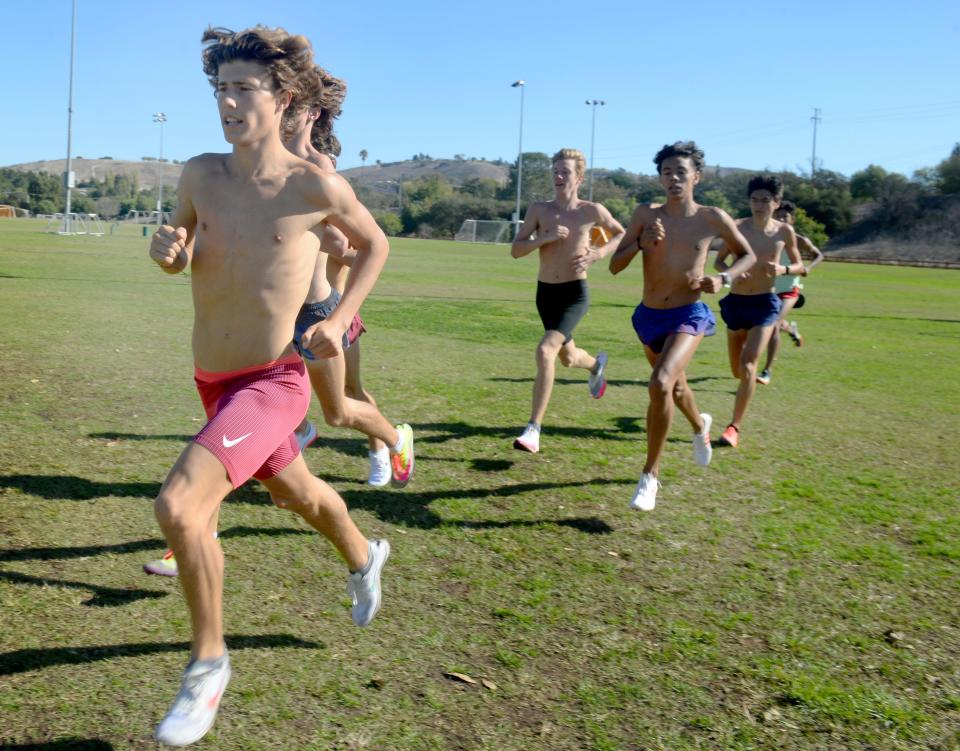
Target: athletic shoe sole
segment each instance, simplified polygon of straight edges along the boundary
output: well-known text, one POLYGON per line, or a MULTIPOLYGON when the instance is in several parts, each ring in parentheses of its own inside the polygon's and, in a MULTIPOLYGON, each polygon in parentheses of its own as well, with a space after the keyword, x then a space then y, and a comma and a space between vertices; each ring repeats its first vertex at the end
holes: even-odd
POLYGON ((516 449, 530 453, 535 454, 539 452, 539 447, 529 445, 518 438, 514 441, 513 446, 516 449))

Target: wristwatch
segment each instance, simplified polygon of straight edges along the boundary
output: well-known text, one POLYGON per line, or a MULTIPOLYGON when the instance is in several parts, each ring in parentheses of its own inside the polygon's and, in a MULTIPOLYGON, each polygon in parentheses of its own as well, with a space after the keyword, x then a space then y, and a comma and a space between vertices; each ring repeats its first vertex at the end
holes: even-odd
POLYGON ((731 286, 731 281, 729 273, 725 272, 720 272, 719 276, 720 276, 722 283, 722 288, 727 288, 731 286))

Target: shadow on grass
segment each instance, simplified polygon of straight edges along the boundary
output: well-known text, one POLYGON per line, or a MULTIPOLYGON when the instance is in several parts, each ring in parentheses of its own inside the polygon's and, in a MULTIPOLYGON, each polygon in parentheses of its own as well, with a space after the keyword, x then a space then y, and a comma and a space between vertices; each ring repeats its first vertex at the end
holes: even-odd
MULTIPOLYGON (((39 560, 52 560, 89 557, 106 554, 121 554, 143 552, 163 552, 167 544, 161 537, 143 540, 105 545, 90 545, 67 547, 29 548, 0 551, 0 562, 39 560)), ((245 526, 234 526, 220 532, 220 539, 266 536, 307 535, 316 534, 308 530, 293 528, 260 528, 245 526)))
POLYGON ((28 494, 50 499, 71 500, 90 500, 108 497, 138 497, 155 498, 161 486, 161 482, 98 482, 71 475, 30 475, 14 474, 12 475, 0 475, 0 488, 14 488, 28 494))
POLYGON ((356 491, 347 489, 341 493, 349 508, 369 511, 385 522, 421 529, 454 528, 471 529, 492 529, 542 526, 546 525, 567 526, 591 534, 606 534, 614 531, 607 523, 594 517, 584 518, 492 519, 468 520, 444 518, 428 507, 435 501, 455 499, 470 499, 479 502, 492 503, 499 499, 508 499, 536 491, 576 487, 616 485, 633 485, 635 480, 622 479, 594 478, 576 482, 541 483, 521 483, 483 489, 454 489, 426 492, 405 492, 401 494, 374 490, 356 491))
POLYGON ((493 459, 471 459, 469 461, 472 469, 484 472, 496 472, 505 471, 511 468, 515 462, 507 460, 493 459))
MULTIPOLYGON (((634 479, 593 478, 569 482, 512 484, 489 488, 450 489, 427 492, 406 492, 384 491, 363 485, 363 490, 346 489, 340 492, 349 508, 368 510, 384 521, 424 529, 445 527, 490 528, 533 526, 548 524, 572 526, 595 534, 601 529, 592 519, 578 526, 565 519, 469 521, 445 519, 428 508, 435 501, 454 499, 471 499, 481 502, 517 496, 536 491, 575 487, 618 485, 633 485, 634 479)), ((110 496, 154 498, 161 485, 155 483, 100 483, 73 476, 9 475, 0 477, 0 487, 13 487, 34 495, 57 500, 88 500, 110 496)), ((232 492, 225 502, 255 505, 272 505, 269 494, 253 481, 232 492)), ((57 548, 42 548, 35 556, 26 551, 0 551, 0 561, 56 557, 57 548)), ((120 544, 121 553, 154 548, 147 540, 120 544)), ((341 484, 362 484, 357 479, 323 475, 326 481, 341 484)), ((91 555, 97 548, 87 546, 79 549, 91 555)), ((603 534, 612 530, 603 522, 603 534)), ((114 547, 106 546, 103 552, 114 547)))
MULTIPOLYGON (((503 426, 478 426, 463 422, 419 423, 414 425, 415 431, 419 431, 416 435, 416 442, 421 445, 426 444, 441 444, 449 441, 477 437, 492 438, 512 442, 517 436, 525 423, 518 421, 517 425, 503 426)), ((562 437, 580 439, 601 438, 613 441, 628 440, 618 435, 614 429, 602 428, 589 428, 547 425, 544 430, 546 434, 552 437, 562 437)))
MULTIPOLYGON (((82 501, 124 497, 155 499, 161 487, 161 482, 99 482, 72 475, 16 475, 0 475, 0 488, 14 488, 28 494, 52 500, 73 500, 82 501)), ((229 494, 226 501, 257 505, 272 505, 268 494, 260 489, 260 484, 252 480, 229 494)), ((324 475, 329 481, 346 480, 346 478, 331 478, 324 475)), ((4 560, 2 551, 0 551, 0 560, 4 560)), ((129 543, 135 545, 141 543, 129 543)))
POLYGON ((109 431, 105 432, 88 433, 89 438, 120 441, 125 440, 136 441, 165 440, 174 441, 186 444, 194 439, 195 435, 177 434, 148 434, 126 433, 109 431))
MULTIPOLYGON (((23 649, 0 654, 0 675, 10 675, 60 665, 83 664, 120 657, 134 657, 152 654, 183 652, 185 659, 191 647, 188 642, 165 643, 157 642, 81 647, 58 647, 23 649)), ((326 645, 321 642, 309 641, 287 634, 267 635, 227 635, 224 640, 230 650, 291 648, 308 649, 326 649, 326 645)))
POLYGON ((0 743, 0 751, 90 751, 112 751, 115 747, 110 743, 100 739, 67 738, 46 742, 34 742, 23 744, 12 744, 0 743))
POLYGON ((102 587, 84 582, 57 579, 52 577, 38 577, 11 571, 0 570, 0 578, 18 584, 30 584, 38 586, 52 586, 86 590, 91 592, 93 596, 82 604, 89 607, 116 607, 126 605, 142 599, 154 599, 167 596, 166 592, 142 589, 102 587))

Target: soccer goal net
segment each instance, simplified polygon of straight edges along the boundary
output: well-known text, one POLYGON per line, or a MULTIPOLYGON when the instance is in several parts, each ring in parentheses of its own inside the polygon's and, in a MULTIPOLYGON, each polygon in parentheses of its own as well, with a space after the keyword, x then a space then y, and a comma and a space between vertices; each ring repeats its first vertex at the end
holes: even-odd
POLYGON ((455 237, 455 241, 489 243, 506 243, 511 241, 511 222, 504 220, 485 220, 465 219, 455 237))

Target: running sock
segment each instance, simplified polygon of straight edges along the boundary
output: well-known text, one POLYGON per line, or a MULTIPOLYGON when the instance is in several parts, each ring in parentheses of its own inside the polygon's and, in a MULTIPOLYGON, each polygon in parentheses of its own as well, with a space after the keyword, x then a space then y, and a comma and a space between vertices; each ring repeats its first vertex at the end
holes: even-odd
POLYGON ((390 449, 391 453, 395 454, 399 454, 402 448, 403 444, 403 437, 399 430, 398 433, 398 440, 395 446, 390 449))
POLYGON ((350 574, 355 574, 359 573, 361 576, 365 576, 370 570, 372 564, 373 558, 373 553, 372 542, 368 540, 368 558, 366 564, 360 569, 356 571, 351 571, 350 574))
POLYGON ((534 429, 538 432, 542 432, 542 427, 540 423, 534 422, 532 421, 528 423, 528 426, 533 428, 534 429))

